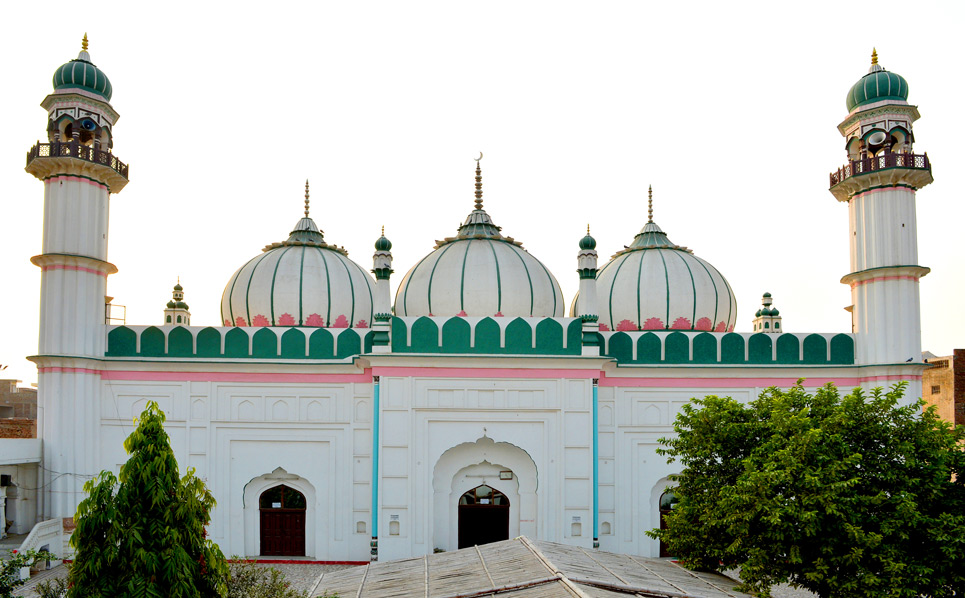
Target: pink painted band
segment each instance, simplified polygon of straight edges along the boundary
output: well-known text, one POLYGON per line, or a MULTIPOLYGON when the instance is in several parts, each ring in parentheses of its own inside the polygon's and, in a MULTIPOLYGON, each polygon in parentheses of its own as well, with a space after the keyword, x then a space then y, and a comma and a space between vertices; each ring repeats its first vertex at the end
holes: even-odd
POLYGON ((899 275, 894 276, 884 276, 853 282, 850 284, 851 288, 855 288, 858 286, 874 282, 894 280, 904 280, 919 281, 919 276, 899 275))
POLYGON ((39 373, 72 373, 95 374, 100 374, 103 373, 99 370, 84 368, 54 367, 40 367, 38 369, 39 373))
POLYGON ((891 192, 897 190, 904 190, 915 194, 915 190, 905 187, 891 186, 893 187, 886 187, 868 190, 854 195, 853 198, 857 198, 868 195, 872 195, 878 193, 887 192, 891 192))
POLYGON ((600 377, 601 372, 597 370, 579 369, 532 369, 494 368, 443 368, 421 367, 381 367, 372 369, 375 375, 394 377, 423 377, 446 378, 528 378, 534 379, 557 378, 571 378, 590 379, 600 377))
POLYGON ((41 270, 45 272, 49 270, 62 270, 86 272, 107 278, 107 273, 94 269, 81 266, 77 266, 58 264, 52 264, 52 265, 41 266, 41 270))
POLYGON ((50 183, 59 180, 75 181, 76 182, 86 183, 104 190, 108 190, 107 185, 86 178, 68 175, 60 175, 46 179, 45 182, 50 183))
POLYGON ((101 371, 102 378, 109 380, 166 381, 232 382, 246 382, 259 383, 270 382, 293 383, 372 383, 372 378, 370 369, 363 374, 289 374, 238 372, 173 372, 151 371, 128 371, 101 371))
MULTIPOLYGON (((723 388, 768 387, 774 386, 781 387, 790 387, 797 383, 797 378, 788 377, 762 378, 688 378, 684 379, 636 378, 609 378, 602 377, 598 385, 602 387, 661 388, 723 388)), ((877 382, 911 380, 917 381, 922 379, 922 375, 902 376, 843 377, 833 378, 807 378, 805 382, 808 387, 821 386, 829 382, 841 387, 851 387, 867 382, 877 382)))

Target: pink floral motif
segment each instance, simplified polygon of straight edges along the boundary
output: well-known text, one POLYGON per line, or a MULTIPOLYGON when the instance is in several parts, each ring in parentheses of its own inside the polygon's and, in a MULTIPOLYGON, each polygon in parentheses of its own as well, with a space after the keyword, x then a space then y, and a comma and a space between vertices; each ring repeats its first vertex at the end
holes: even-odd
POLYGON ((231 320, 230 319, 226 319, 224 320, 224 324, 227 328, 227 326, 232 326, 231 320))
POLYGON ((501 311, 498 311, 495 315, 494 313, 494 317, 504 317, 501 311))
POLYGON ((254 317, 252 321, 252 326, 257 327, 265 327, 270 325, 269 320, 263 315, 259 314, 254 317))
POLYGON ((288 313, 284 313, 279 317, 278 324, 281 326, 295 326, 295 321, 292 315, 288 313))
POLYGON ((460 312, 455 315, 458 317, 466 317, 467 315, 467 313, 463 310, 460 311, 460 312))
POLYGON ((627 319, 624 319, 617 324, 616 331, 634 331, 638 330, 638 326, 633 322, 627 319))
POLYGON ((355 324, 355 328, 368 328, 369 326, 366 320, 362 319, 361 319, 355 324))
POLYGON ((339 315, 331 326, 337 328, 349 328, 349 323, 347 319, 344 315, 339 315))
POLYGON ((604 323, 600 323, 599 326, 599 330, 602 331, 610 331, 609 327, 605 324, 604 323))
POLYGON ((243 317, 239 316, 236 319, 236 326, 242 327, 247 326, 247 323, 243 317))
POLYGON ((684 317, 678 317, 674 322, 671 329, 691 329, 691 324, 690 320, 684 317))
POLYGON ((665 325, 661 319, 655 317, 651 317, 644 322, 643 330, 656 330, 665 329, 665 325))
POLYGON ((734 331, 734 327, 733 325, 728 328, 728 332, 732 332, 734 331))
POLYGON ((318 313, 314 313, 310 314, 306 321, 306 326, 313 327, 324 327, 324 320, 318 313))
POLYGON ((705 317, 698 319, 694 327, 697 330, 701 330, 708 331, 712 330, 713 326, 712 321, 708 318, 705 317))
POLYGON ((725 322, 721 321, 722 322, 719 322, 715 328, 715 332, 725 332, 727 327, 725 322))

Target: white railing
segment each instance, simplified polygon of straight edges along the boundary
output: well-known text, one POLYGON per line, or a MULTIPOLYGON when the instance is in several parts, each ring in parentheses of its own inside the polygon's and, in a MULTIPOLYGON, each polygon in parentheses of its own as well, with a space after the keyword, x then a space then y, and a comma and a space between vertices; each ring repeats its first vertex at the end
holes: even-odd
MULTIPOLYGON (((57 553, 63 549, 63 522, 62 518, 58 518, 40 522, 36 524, 17 550, 21 554, 31 550, 36 551, 43 549, 58 557, 51 561, 51 566, 55 567, 61 564, 62 555, 57 553)), ((21 577, 24 578, 24 571, 21 569, 21 577)), ((26 572, 26 576, 29 577, 29 567, 26 572)))

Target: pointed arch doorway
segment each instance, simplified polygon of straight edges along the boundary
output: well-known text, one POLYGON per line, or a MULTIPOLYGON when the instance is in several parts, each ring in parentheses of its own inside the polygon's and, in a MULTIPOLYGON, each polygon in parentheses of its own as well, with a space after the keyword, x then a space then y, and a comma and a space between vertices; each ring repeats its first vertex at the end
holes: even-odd
POLYGON ((510 503, 508 497, 501 492, 484 483, 470 490, 462 495, 459 500, 458 511, 458 549, 495 542, 509 539, 509 521, 510 503))
POLYGON ((260 524, 260 556, 305 556, 306 522, 307 503, 304 494, 284 484, 280 484, 264 491, 259 498, 260 524))

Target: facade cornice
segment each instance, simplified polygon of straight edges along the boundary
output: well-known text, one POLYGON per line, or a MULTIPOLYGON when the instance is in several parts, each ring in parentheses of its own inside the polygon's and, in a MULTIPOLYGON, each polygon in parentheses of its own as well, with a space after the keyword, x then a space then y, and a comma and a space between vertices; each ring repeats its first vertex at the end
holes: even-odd
POLYGON ((847 136, 847 131, 857 123, 866 120, 879 118, 888 115, 897 115, 909 117, 912 123, 921 117, 916 105, 904 105, 891 103, 892 99, 880 102, 863 107, 864 109, 849 114, 838 126, 838 130, 843 136, 847 136))
POLYGON ((830 191, 838 201, 847 202, 855 195, 875 188, 905 186, 917 190, 933 182, 934 179, 930 170, 899 167, 893 167, 852 175, 830 188, 830 191))
POLYGON ((67 269, 83 271, 103 276, 118 273, 117 267, 111 263, 87 256, 68 254, 49 253, 34 256, 29 260, 35 265, 45 271, 51 269, 67 269))
POLYGON ((128 179, 119 173, 109 165, 101 164, 70 156, 46 156, 35 158, 28 163, 25 170, 40 180, 44 180, 56 176, 76 176, 86 178, 107 186, 109 193, 118 193, 128 184, 128 179))
POLYGON ((72 89, 68 92, 55 92, 46 96, 40 105, 49 112, 58 107, 80 106, 97 111, 104 115, 113 126, 120 117, 119 113, 108 103, 101 99, 93 93, 78 89, 72 89))
POLYGON ((853 288, 861 285, 880 281, 897 280, 907 279, 916 281, 930 272, 930 268, 918 265, 895 265, 868 269, 847 274, 841 278, 840 282, 853 288))

